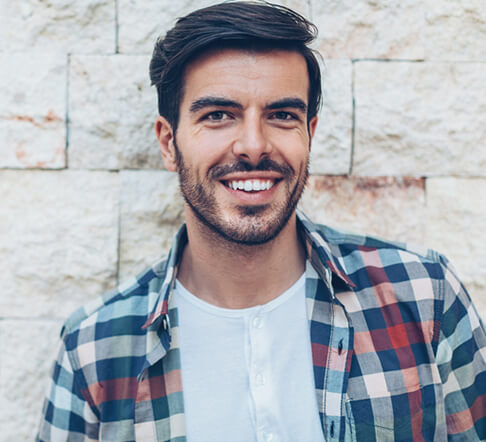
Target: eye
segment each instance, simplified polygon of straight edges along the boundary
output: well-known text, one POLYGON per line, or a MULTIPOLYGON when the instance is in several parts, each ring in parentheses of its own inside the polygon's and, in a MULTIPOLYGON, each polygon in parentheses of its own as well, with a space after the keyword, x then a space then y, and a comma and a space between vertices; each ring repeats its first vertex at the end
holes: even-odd
POLYGON ((231 117, 230 116, 227 112, 223 111, 214 111, 207 114, 203 117, 203 120, 207 120, 211 122, 221 122, 229 119, 231 117))
POLYGON ((271 118, 278 120, 285 121, 289 121, 298 120, 298 118, 295 114, 285 111, 277 111, 272 114, 271 113, 271 118))

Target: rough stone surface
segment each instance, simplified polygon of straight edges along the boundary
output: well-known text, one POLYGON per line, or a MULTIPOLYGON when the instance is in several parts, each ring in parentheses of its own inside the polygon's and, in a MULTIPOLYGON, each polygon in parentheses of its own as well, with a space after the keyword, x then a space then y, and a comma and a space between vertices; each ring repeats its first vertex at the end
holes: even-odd
POLYGON ((30 320, 0 320, 0 351, 2 356, 0 360, 0 423, 1 432, 0 441, 6 441, 25 442, 34 440, 38 427, 43 403, 53 362, 59 345, 59 334, 61 327, 61 321, 30 320))
POLYGON ((426 184, 427 204, 427 245, 447 255, 457 270, 460 277, 465 284, 483 318, 486 320, 486 236, 485 232, 486 222, 486 179, 459 179, 458 178, 442 178, 428 179, 426 184))
POLYGON ((319 34, 317 46, 325 58, 384 58, 423 59, 424 53, 422 38, 424 19, 423 1, 419 0, 411 0, 404 2, 396 0, 383 1, 365 0, 311 0, 312 15, 314 23, 318 26, 319 34))
POLYGON ((350 165, 351 151, 352 121, 352 63, 348 60, 327 60, 322 70, 323 106, 320 113, 318 126, 313 142, 311 153, 310 172, 314 174, 326 174, 335 175, 348 173, 350 165))
POLYGON ((45 1, 33 0, 12 1, 8 0, 0 0, 0 51, 28 51, 32 50, 66 52, 79 52, 83 53, 98 52, 115 52, 115 0, 49 0, 45 1))
POLYGON ((170 248, 174 235, 184 220, 183 209, 183 200, 178 187, 178 178, 175 173, 160 171, 122 171, 121 176, 121 216, 120 227, 121 231, 120 246, 120 281, 136 274, 152 264, 155 260, 167 253, 170 248))
POLYGON ((87 172, 65 171, 53 172, 31 171, 1 171, 0 176, 0 261, 0 280, 2 284, 0 295, 0 311, 3 317, 64 317, 89 300, 115 285, 118 233, 118 176, 107 172, 87 172))
POLYGON ((350 177, 320 177, 314 176, 310 179, 300 204, 303 211, 315 222, 325 224, 338 229, 344 229, 355 233, 368 234, 391 240, 416 244, 423 244, 424 238, 424 224, 425 202, 424 183, 423 179, 406 178, 400 179, 389 177, 370 178, 350 177))
POLYGON ((484 0, 464 0, 460 1, 452 0, 425 0, 425 12, 426 25, 424 35, 426 60, 451 60, 486 61, 486 9, 484 0))
MULTIPOLYGON (((219 0, 185 0, 166 2, 160 2, 137 0, 118 0, 119 18, 119 51, 122 53, 152 53, 154 45, 158 37, 168 31, 175 23, 176 19, 185 15, 194 10, 222 2, 219 0)), ((272 2, 275 3, 285 5, 294 9, 307 16, 309 11, 307 1, 291 0, 277 0, 272 2)))
POLYGON ((157 115, 156 90, 150 88, 148 73, 149 58, 145 56, 116 55, 108 57, 96 56, 85 56, 73 57, 71 62, 70 85, 69 166, 73 168, 115 169, 126 168, 163 168, 162 161, 154 130, 154 123, 157 115))
POLYGON ((486 76, 486 63, 386 63, 360 62, 355 64, 355 91, 356 111, 355 144, 353 172, 362 175, 398 175, 431 176, 443 175, 486 176, 486 95, 484 91, 484 80, 486 76))
POLYGON ((58 55, 22 54, 5 54, 0 54, 0 167, 23 168, 59 168, 65 166, 65 128, 66 98, 66 57, 58 55))

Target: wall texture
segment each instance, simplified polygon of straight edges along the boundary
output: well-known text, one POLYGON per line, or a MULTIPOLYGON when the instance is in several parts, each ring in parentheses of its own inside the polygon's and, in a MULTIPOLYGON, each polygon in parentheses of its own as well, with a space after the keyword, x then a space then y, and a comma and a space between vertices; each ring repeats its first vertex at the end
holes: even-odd
MULTIPOLYGON (((142 268, 163 252, 184 216, 175 175, 164 172, 153 130, 156 107, 155 91, 148 86, 148 63, 155 38, 186 12, 216 2, 205 0, 19 0, 0 0, 0 440, 31 441, 35 431, 62 320, 74 309, 142 268)), ((446 253, 455 264, 482 315, 486 319, 486 7, 484 0, 290 0, 283 2, 311 18, 321 29, 317 47, 325 57, 324 76, 325 103, 312 153, 311 180, 301 205, 313 219, 343 228, 426 245, 446 253)))

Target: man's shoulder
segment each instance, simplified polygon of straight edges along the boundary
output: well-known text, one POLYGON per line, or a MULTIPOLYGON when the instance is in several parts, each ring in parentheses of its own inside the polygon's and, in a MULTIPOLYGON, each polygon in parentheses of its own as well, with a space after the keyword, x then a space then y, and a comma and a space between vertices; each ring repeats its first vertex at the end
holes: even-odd
POLYGON ((400 284, 406 281, 429 280, 438 282, 445 279, 450 269, 454 272, 447 258, 435 250, 403 242, 388 240, 376 236, 359 234, 323 225, 315 224, 313 235, 319 235, 317 243, 321 242, 326 247, 334 262, 338 262, 345 273, 357 287, 370 286, 384 282, 395 284, 400 284))
POLYGON ((99 296, 78 309, 65 321, 60 336, 65 337, 72 334, 78 334, 82 329, 97 327, 98 329, 113 330, 113 328, 123 328, 126 332, 133 328, 136 333, 146 321, 157 298, 165 276, 167 259, 163 257, 139 274, 126 280, 114 289, 99 296))
POLYGON ((385 257, 387 252, 392 252, 400 255, 403 257, 410 257, 425 263, 436 264, 447 264, 448 260, 445 256, 435 250, 411 243, 385 239, 378 236, 357 233, 320 224, 315 224, 315 230, 327 243, 333 252, 342 257, 347 256, 356 252, 374 252, 383 254, 385 257))

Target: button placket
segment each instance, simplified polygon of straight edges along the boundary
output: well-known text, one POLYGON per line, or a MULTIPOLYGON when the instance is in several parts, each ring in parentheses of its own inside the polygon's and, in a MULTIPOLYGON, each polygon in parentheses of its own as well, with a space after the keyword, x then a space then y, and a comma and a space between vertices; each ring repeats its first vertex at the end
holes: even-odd
POLYGON ((265 316, 260 309, 252 318, 249 318, 248 329, 250 336, 251 349, 250 388, 254 403, 255 409, 255 415, 258 438, 258 442, 276 442, 275 435, 271 431, 272 426, 271 407, 269 409, 269 397, 271 385, 269 385, 268 360, 269 353, 268 342, 269 339, 265 316))

